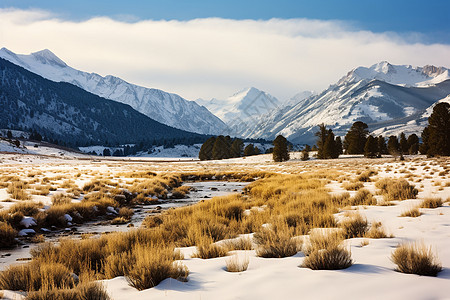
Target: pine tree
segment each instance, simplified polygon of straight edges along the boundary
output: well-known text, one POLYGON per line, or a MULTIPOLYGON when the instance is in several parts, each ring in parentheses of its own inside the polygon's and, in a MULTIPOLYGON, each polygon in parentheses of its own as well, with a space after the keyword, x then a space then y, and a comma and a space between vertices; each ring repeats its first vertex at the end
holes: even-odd
POLYGON ((324 148, 327 138, 328 132, 325 125, 323 123, 319 125, 318 124, 319 130, 319 131, 314 134, 318 137, 317 142, 317 158, 322 159, 326 158, 325 153, 324 154, 325 148, 324 148))
POLYGON ((417 135, 416 134, 412 134, 408 137, 407 141, 408 147, 408 153, 411 155, 415 155, 418 153, 419 147, 419 139, 417 135))
POLYGON ((436 105, 433 109, 433 111, 428 120, 428 132, 429 134, 427 143, 428 145, 428 149, 427 154, 431 156, 439 155, 448 156, 450 155, 450 104, 445 102, 441 102, 436 105))
POLYGON ((209 160, 213 159, 212 156, 212 150, 216 139, 215 137, 211 137, 203 143, 199 152, 199 159, 203 161, 204 160, 209 160))
POLYGON ((244 152, 244 156, 250 156, 255 155, 255 149, 253 144, 249 144, 245 147, 244 152))
POLYGON ((261 152, 259 148, 255 146, 254 149, 254 155, 259 155, 261 152))
POLYGON ((345 137, 345 141, 347 148, 345 153, 352 154, 364 154, 364 148, 366 141, 368 133, 367 127, 369 126, 365 123, 360 121, 356 121, 351 127, 347 133, 345 137))
POLYGON ((229 136, 226 137, 222 135, 221 135, 216 138, 212 150, 212 159, 217 160, 229 158, 231 157, 230 152, 231 144, 231 140, 229 136))
POLYGON ((273 142, 274 147, 273 150, 273 160, 276 162, 280 162, 289 160, 288 143, 286 139, 286 138, 281 135, 278 135, 273 142))
POLYGON ((401 154, 409 153, 408 152, 408 143, 405 135, 403 131, 400 135, 399 147, 400 147, 401 154))
POLYGON ((390 136, 388 140, 387 147, 388 151, 391 155, 395 157, 399 156, 400 152, 399 148, 399 144, 398 140, 396 136, 390 136))
POLYGON ((12 133, 9 129, 7 132, 7 137, 8 139, 12 139, 13 137, 12 133))
POLYGON ((364 156, 370 158, 374 158, 377 156, 378 150, 378 146, 377 139, 375 138, 371 135, 369 135, 366 142, 364 149, 364 156))
POLYGON ((385 139, 384 137, 380 135, 377 139, 377 144, 378 152, 377 157, 380 158, 381 158, 383 154, 388 154, 388 152, 385 139))
POLYGON ((336 152, 337 150, 338 155, 344 154, 343 153, 343 146, 342 141, 340 136, 337 136, 335 140, 336 152))
POLYGON ((334 135, 331 129, 329 129, 328 132, 327 137, 325 142, 323 154, 324 158, 337 158, 339 155, 336 147, 334 135))
POLYGON ((429 148, 429 128, 427 127, 425 127, 421 135, 422 139, 422 143, 419 147, 419 150, 422 155, 427 155, 429 148))
POLYGON ((233 142, 231 146, 231 157, 241 157, 243 154, 244 148, 244 144, 242 140, 237 138, 233 141, 233 142))

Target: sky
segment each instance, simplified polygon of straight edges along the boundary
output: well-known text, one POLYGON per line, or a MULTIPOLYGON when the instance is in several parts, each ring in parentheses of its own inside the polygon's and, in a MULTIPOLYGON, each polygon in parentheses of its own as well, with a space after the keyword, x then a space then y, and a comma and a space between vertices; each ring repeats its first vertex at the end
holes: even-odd
POLYGON ((17 53, 26 54, 48 48, 71 66, 84 71, 120 77, 132 83, 176 93, 189 100, 217 98, 225 98, 246 87, 252 86, 268 92, 282 100, 286 100, 305 89, 319 92, 357 66, 369 66, 383 60, 396 64, 419 66, 429 64, 450 67, 450 1, 385 0, 373 1, 305 1, 231 0, 227 1, 183 0, 110 1, 100 0, 59 1, 41 0, 0 0, 0 47, 5 47, 17 53))

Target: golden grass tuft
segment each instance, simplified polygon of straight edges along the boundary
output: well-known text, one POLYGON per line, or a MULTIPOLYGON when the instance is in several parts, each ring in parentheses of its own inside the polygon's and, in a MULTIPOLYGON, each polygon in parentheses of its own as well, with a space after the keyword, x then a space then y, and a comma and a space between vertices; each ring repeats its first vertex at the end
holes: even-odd
POLYGON ((292 256, 296 254, 299 250, 296 241, 292 237, 293 229, 289 229, 287 225, 279 225, 277 226, 271 226, 274 228, 262 228, 260 231, 255 233, 253 238, 255 243, 257 244, 256 255, 260 257, 271 258, 279 258, 292 256))
POLYGON ((376 239, 383 238, 392 238, 393 236, 387 234, 385 229, 381 222, 373 222, 371 225, 370 229, 366 232, 365 237, 368 238, 376 239))
POLYGON ((359 213, 356 213, 351 216, 350 217, 345 219, 339 223, 339 227, 343 229, 344 235, 346 239, 358 237, 364 237, 369 227, 367 219, 363 218, 359 213))
POLYGON ((7 192, 12 195, 10 196, 14 199, 19 200, 28 200, 30 199, 30 195, 28 194, 26 190, 28 187, 26 183, 22 181, 13 181, 8 185, 7 192))
POLYGON ((384 197, 385 201, 415 199, 418 191, 414 186, 409 184, 405 179, 398 179, 386 178, 376 182, 375 186, 380 189, 384 197))
POLYGON ((17 235, 17 232, 12 226, 5 222, 0 222, 0 248, 9 248, 13 246, 17 243, 16 239, 17 235))
POLYGON ((443 205, 443 201, 442 198, 436 197, 432 198, 425 198, 421 204, 420 207, 423 208, 437 208, 442 206, 443 205))
POLYGON ((41 202, 28 201, 24 201, 22 202, 18 202, 11 206, 8 212, 12 214, 16 213, 20 213, 26 216, 33 216, 37 214, 40 210, 40 209, 44 207, 43 203, 41 202))
POLYGON ((314 270, 334 270, 349 268, 353 263, 350 252, 342 245, 343 241, 343 237, 341 233, 337 231, 326 232, 322 230, 320 231, 315 231, 310 234, 309 246, 305 252, 307 255, 303 261, 301 267, 305 267, 314 270))
POLYGON ((56 299, 73 300, 87 299, 92 300, 109 300, 110 298, 105 289, 102 285, 94 282, 80 284, 72 289, 54 289, 56 288, 42 290, 28 293, 26 300, 52 300, 56 299))
POLYGON ((193 253, 192 257, 207 259, 221 257, 226 256, 228 253, 228 249, 223 246, 213 243, 212 239, 208 238, 202 238, 197 245, 195 253, 193 253))
POLYGON ((238 255, 233 255, 233 256, 226 260, 226 271, 229 272, 242 272, 247 270, 249 263, 249 258, 247 257, 240 261, 238 255))
POLYGON ((400 217, 417 217, 421 216, 421 212, 420 212, 419 208, 415 207, 401 213, 400 217))
POLYGON ((431 247, 427 247, 422 243, 413 243, 409 244, 405 244, 401 245, 395 249, 391 256, 391 260, 397 265, 396 271, 409 274, 414 274, 426 276, 436 276, 442 269, 441 265, 437 261, 436 255, 432 252, 431 247))
POLYGON ((346 182, 342 184, 342 187, 347 190, 355 191, 360 189, 360 188, 364 187, 364 184, 361 182, 346 182))
POLYGON ((351 206, 364 205, 376 205, 377 203, 376 199, 374 197, 371 192, 365 189, 361 189, 357 191, 357 192, 349 201, 351 206))

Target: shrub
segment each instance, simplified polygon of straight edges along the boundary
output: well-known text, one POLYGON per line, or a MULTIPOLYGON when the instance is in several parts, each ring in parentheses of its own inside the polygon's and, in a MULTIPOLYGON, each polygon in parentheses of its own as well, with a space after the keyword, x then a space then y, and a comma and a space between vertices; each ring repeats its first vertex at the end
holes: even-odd
POLYGON ((186 280, 189 273, 187 267, 180 263, 174 263, 174 258, 173 249, 167 248, 157 248, 153 246, 143 246, 139 245, 133 249, 133 255, 135 258, 135 262, 133 266, 129 271, 127 275, 127 279, 132 286, 139 290, 147 289, 157 285, 166 278, 172 278, 180 280, 186 280))
POLYGON ((359 237, 363 237, 366 233, 369 227, 368 224, 367 219, 363 218, 359 213, 355 214, 349 218, 346 219, 339 223, 339 227, 343 229, 345 238, 347 239, 352 238, 359 237))
POLYGON ((89 282, 91 283, 83 283, 72 289, 45 289, 35 292, 30 292, 27 296, 26 300, 52 300, 56 299, 73 300, 87 299, 92 300, 109 300, 110 298, 103 286, 97 283, 89 282))
POLYGON ((247 257, 241 261, 240 261, 238 256, 237 255, 233 255, 233 256, 226 260, 226 271, 231 272, 242 272, 247 270, 249 263, 249 258, 247 257))
POLYGON ((120 208, 118 215, 123 218, 127 220, 128 221, 130 220, 134 213, 135 212, 131 209, 126 207, 121 207, 123 208, 120 208))
POLYGON ((58 194, 54 194, 51 198, 52 204, 55 205, 67 204, 71 203, 72 199, 71 197, 62 193, 56 193, 58 194))
POLYGON ((365 237, 370 238, 376 239, 381 238, 394 237, 392 236, 388 236, 385 231, 384 227, 383 227, 381 222, 373 222, 370 229, 365 235, 365 237))
POLYGON ((413 244, 404 244, 395 249, 391 256, 391 259, 397 266, 396 272, 397 271, 404 273, 421 275, 428 276, 436 276, 442 269, 441 265, 437 261, 435 254, 433 254, 430 247, 427 247, 423 244, 411 243, 413 244))
POLYGON ((20 290, 25 291, 37 291, 43 288, 53 287, 56 288, 72 288, 75 284, 74 278, 71 271, 64 265, 56 263, 49 264, 33 262, 27 264, 10 266, 0 273, 0 289, 4 289, 18 291, 20 290))
POLYGON ((208 238, 203 238, 199 243, 196 248, 196 252, 191 256, 204 259, 207 259, 226 256, 228 252, 228 250, 222 246, 212 243, 212 239, 208 238))
POLYGON ((9 213, 13 214, 18 212, 26 216, 33 216, 37 214, 43 206, 44 206, 42 202, 25 201, 23 202, 19 202, 10 207, 9 212, 9 213))
POLYGON ((394 179, 386 178, 376 182, 376 187, 380 189, 382 194, 383 194, 386 201, 397 200, 415 199, 418 191, 414 186, 409 184, 405 179, 394 179))
POLYGON ((359 205, 376 205, 377 203, 376 199, 373 196, 368 190, 364 189, 360 189, 354 196, 355 197, 350 198, 350 204, 354 206, 359 205))
POLYGON ((229 240, 224 242, 225 246, 228 250, 228 251, 237 250, 252 250, 253 248, 253 244, 250 238, 236 238, 238 239, 229 240))
POLYGON ((270 258, 278 258, 287 257, 295 255, 298 251, 297 243, 292 238, 292 230, 286 227, 282 229, 276 227, 272 229, 264 228, 258 232, 255 233, 253 238, 255 243, 257 244, 256 255, 261 257, 270 258))
POLYGON ((310 244, 309 249, 305 252, 309 254, 304 260, 301 266, 315 270, 334 270, 349 268, 353 263, 350 252, 342 246, 343 236, 337 231, 332 232, 314 231, 310 236, 310 244))
POLYGON ((10 196, 14 199, 19 200, 29 200, 30 198, 29 194, 26 192, 27 184, 21 181, 14 181, 8 185, 7 192, 12 195, 10 196))
POLYGON ((435 198, 425 198, 421 204, 421 206, 419 207, 426 208, 437 208, 442 206, 443 202, 441 198, 437 198, 437 197, 435 198))
POLYGON ((363 187, 364 187, 364 184, 360 182, 346 182, 342 184, 342 187, 347 190, 354 190, 354 191, 358 190, 363 187))
POLYGON ((17 243, 16 239, 17 235, 17 231, 10 225, 5 222, 0 222, 0 248, 9 248, 13 246, 17 243))
POLYGON ((420 210, 416 207, 415 208, 411 208, 410 210, 404 212, 399 216, 402 217, 419 217, 421 214, 420 210))

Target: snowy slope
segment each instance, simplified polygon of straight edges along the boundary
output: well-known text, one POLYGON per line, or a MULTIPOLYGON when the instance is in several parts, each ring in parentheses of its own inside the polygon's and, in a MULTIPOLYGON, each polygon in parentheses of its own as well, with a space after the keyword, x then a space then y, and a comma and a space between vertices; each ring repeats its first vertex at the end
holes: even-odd
POLYGON ((222 121, 206 109, 195 102, 186 100, 175 94, 165 92, 161 90, 143 87, 131 84, 119 78, 110 75, 103 77, 95 73, 89 73, 80 71, 72 68, 47 49, 27 55, 16 54, 3 47, 0 51, 0 57, 5 59, 43 77, 54 81, 71 83, 94 94, 129 105, 138 111, 161 123, 177 128, 192 132, 208 134, 216 134, 225 130, 226 126, 222 121))
POLYGON ((337 82, 319 94, 307 98, 292 106, 286 106, 281 109, 270 113, 260 118, 260 121, 246 132, 245 137, 273 139, 277 134, 282 134, 294 143, 315 143, 314 134, 319 124, 323 123, 334 130, 337 135, 344 135, 354 121, 363 121, 369 125, 369 130, 388 133, 386 128, 394 126, 403 126, 421 117, 425 110, 436 102, 450 94, 450 83, 448 69, 429 66, 421 68, 413 68, 409 66, 395 66, 383 62, 368 68, 360 67, 351 71, 337 82))
POLYGON ((233 136, 241 136, 254 124, 258 122, 261 116, 275 110, 278 110, 283 104, 278 99, 271 95, 254 87, 246 88, 225 99, 213 99, 209 101, 201 99, 195 100, 206 107, 228 125, 229 131, 223 133, 233 136))

